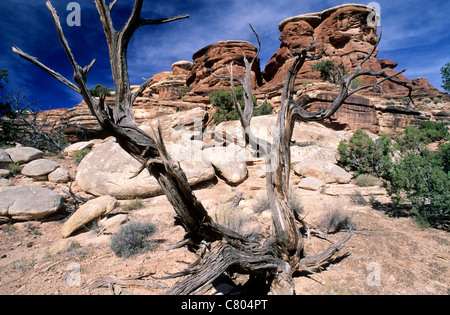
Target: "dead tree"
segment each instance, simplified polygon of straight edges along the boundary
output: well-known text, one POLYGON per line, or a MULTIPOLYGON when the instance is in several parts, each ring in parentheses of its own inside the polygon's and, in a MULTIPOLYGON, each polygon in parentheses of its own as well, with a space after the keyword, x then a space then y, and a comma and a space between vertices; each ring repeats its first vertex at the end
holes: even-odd
POLYGON ((86 84, 86 78, 95 61, 83 68, 77 64, 65 36, 57 12, 48 0, 47 6, 51 13, 62 45, 74 69, 74 83, 41 63, 15 46, 12 51, 36 65, 83 96, 86 103, 105 131, 113 135, 121 147, 142 164, 140 171, 147 169, 158 181, 176 213, 176 224, 182 226, 186 232, 184 239, 171 248, 186 246, 200 257, 186 270, 169 277, 184 277, 165 293, 170 294, 195 294, 205 292, 211 288, 214 280, 226 272, 235 272, 250 275, 264 280, 275 294, 293 294, 292 274, 297 271, 311 274, 327 263, 348 242, 352 233, 348 233, 338 242, 331 241, 330 247, 317 255, 305 257, 303 237, 312 227, 290 209, 287 200, 287 193, 289 184, 290 158, 289 144, 295 120, 311 121, 324 119, 332 115, 353 91, 349 91, 350 82, 360 75, 377 75, 384 76, 384 80, 394 80, 385 74, 362 71, 359 66, 355 73, 342 81, 339 96, 327 110, 314 113, 309 113, 293 101, 295 77, 308 56, 308 49, 298 51, 295 62, 288 73, 279 117, 273 144, 266 153, 268 165, 276 166, 268 171, 267 187, 271 204, 273 225, 272 234, 263 244, 251 240, 215 223, 191 190, 185 174, 179 165, 171 160, 163 142, 160 128, 154 132, 153 138, 138 128, 133 119, 132 106, 137 96, 149 85, 150 81, 145 82, 136 93, 131 94, 127 65, 127 52, 128 44, 135 31, 142 26, 166 23, 186 18, 187 15, 157 20, 149 20, 141 17, 143 0, 136 0, 130 17, 120 31, 115 30, 111 16, 111 11, 118 0, 114 0, 108 5, 105 0, 94 0, 96 4, 109 46, 111 66, 116 92, 116 104, 112 110, 106 105, 104 98, 97 99, 91 96, 86 84))

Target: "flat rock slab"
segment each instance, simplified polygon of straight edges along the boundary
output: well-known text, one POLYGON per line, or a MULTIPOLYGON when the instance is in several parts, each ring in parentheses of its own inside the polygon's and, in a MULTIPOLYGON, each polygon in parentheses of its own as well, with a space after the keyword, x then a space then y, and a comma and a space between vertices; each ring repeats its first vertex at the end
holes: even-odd
POLYGON ((63 197, 49 189, 31 186, 17 186, 9 188, 3 188, 0 192, 0 221, 19 220, 24 221, 41 219, 59 211, 63 204, 63 197))
POLYGON ((64 151, 69 157, 71 157, 73 156, 78 152, 85 149, 89 149, 93 147, 94 145, 94 143, 89 141, 90 142, 85 141, 87 142, 78 142, 71 145, 65 148, 64 151))
POLYGON ((340 167, 329 162, 316 160, 314 161, 303 161, 299 163, 294 166, 294 171, 296 175, 304 177, 313 177, 321 180, 327 183, 337 183, 346 184, 350 182, 352 178, 351 174, 346 171, 340 167))
POLYGON ((25 165, 21 172, 22 174, 23 175, 34 178, 40 180, 45 180, 47 179, 47 175, 51 173, 56 170, 59 166, 59 164, 53 161, 52 161, 45 159, 37 159, 25 165))
POLYGON ((22 164, 30 162, 34 160, 42 158, 44 154, 43 152, 37 149, 29 147, 19 147, 15 148, 10 148, 5 150, 8 154, 13 162, 16 163, 22 164))

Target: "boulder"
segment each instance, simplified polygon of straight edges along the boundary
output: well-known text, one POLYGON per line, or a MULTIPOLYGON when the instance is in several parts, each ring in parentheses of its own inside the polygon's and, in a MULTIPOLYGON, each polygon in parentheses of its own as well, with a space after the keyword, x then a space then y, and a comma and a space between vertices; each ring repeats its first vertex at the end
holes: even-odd
POLYGON ((69 182, 70 178, 69 172, 65 169, 61 168, 57 168, 57 169, 48 175, 48 179, 50 182, 57 183, 65 183, 69 182))
POLYGON ((193 186, 203 182, 211 180, 215 178, 215 171, 211 163, 207 161, 202 160, 200 161, 181 161, 180 164, 181 167, 185 173, 188 179, 189 185, 193 186))
MULTIPOLYGON (((151 197, 163 194, 162 190, 156 179, 145 170, 135 177, 131 178, 134 174, 142 165, 133 158, 116 143, 112 141, 108 141, 93 149, 81 162, 78 166, 76 180, 79 186, 85 191, 97 196, 109 195, 119 199, 123 199, 139 197, 151 197)), ((180 163, 182 168, 187 172, 189 184, 194 185, 204 180, 208 180, 213 178, 213 169, 210 164, 205 164, 197 163, 198 165, 187 163, 180 163)))
POLYGON ((11 158, 8 153, 4 150, 0 149, 0 169, 5 168, 6 168, 10 165, 9 164, 13 162, 11 158))
POLYGON ((327 183, 338 183, 345 184, 350 182, 352 178, 351 174, 346 171, 340 167, 329 162, 323 161, 316 161, 306 160, 299 163, 294 166, 294 171, 296 175, 304 177, 314 177, 323 181, 327 183))
POLYGON ((238 146, 234 145, 230 145, 226 147, 214 147, 205 149, 203 152, 205 160, 211 163, 215 168, 217 172, 217 175, 222 176, 227 183, 234 185, 242 183, 247 177, 248 173, 245 160, 245 156, 238 152, 242 152, 238 146))
POLYGON ((1 178, 0 181, 0 187, 10 187, 15 185, 9 180, 5 178, 1 178))
POLYGON ((40 159, 30 162, 24 166, 21 172, 22 174, 26 176, 31 177, 37 180, 47 180, 48 178, 48 174, 49 174, 56 170, 59 166, 59 164, 53 161, 52 161, 45 159, 40 159))
POLYGON ((298 187, 303 189, 308 190, 316 191, 320 189, 326 185, 327 184, 323 181, 319 179, 312 177, 306 177, 299 182, 298 187))
POLYGON ((75 155, 78 152, 84 149, 88 149, 93 147, 95 143, 91 142, 83 141, 85 142, 78 142, 71 145, 65 148, 64 151, 67 155, 71 157, 75 155))
POLYGON ((109 195, 119 199, 124 199, 138 197, 150 197, 162 194, 162 190, 154 177, 151 176, 146 169, 137 177, 131 178, 135 172, 139 170, 142 165, 124 151, 118 144, 112 141, 108 141, 92 150, 80 163, 77 169, 76 180, 78 184, 84 191, 97 196, 109 195))
POLYGON ((63 197, 49 189, 31 186, 14 186, 16 187, 7 188, 0 191, 0 220, 20 220, 24 221, 31 220, 39 220, 57 212, 63 205, 63 197))
POLYGON ((0 178, 8 178, 11 174, 10 170, 6 169, 0 169, 0 178))
POLYGON ((15 148, 10 148, 5 150, 6 152, 14 163, 24 164, 43 157, 43 152, 37 149, 29 147, 19 147, 15 148))
POLYGON ((105 216, 113 210, 117 204, 117 200, 110 196, 103 196, 89 201, 80 207, 64 224, 61 231, 62 238, 67 238, 74 232, 86 224, 95 219, 101 216, 105 216))
POLYGON ((336 152, 330 149, 321 147, 316 145, 313 145, 304 147, 295 146, 291 146, 291 163, 295 164, 303 161, 312 160, 324 161, 329 162, 335 164, 337 163, 336 152))

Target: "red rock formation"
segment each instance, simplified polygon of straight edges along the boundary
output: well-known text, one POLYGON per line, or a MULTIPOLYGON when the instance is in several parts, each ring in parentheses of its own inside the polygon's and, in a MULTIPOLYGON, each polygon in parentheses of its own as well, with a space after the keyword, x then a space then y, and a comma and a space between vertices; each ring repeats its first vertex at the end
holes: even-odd
MULTIPOLYGON (((301 49, 309 46, 315 38, 315 55, 323 55, 322 60, 332 60, 336 65, 343 66, 346 72, 351 72, 372 51, 378 39, 376 26, 367 23, 369 16, 374 12, 372 8, 364 5, 349 4, 335 7, 319 13, 314 13, 296 16, 286 19, 279 24, 281 46, 268 63, 263 73, 265 83, 260 89, 260 93, 273 94, 282 88, 287 71, 292 64, 294 59, 290 52, 296 49, 301 49)), ((398 63, 384 59, 377 60, 376 53, 364 64, 363 69, 370 69, 376 71, 384 70, 390 75, 397 73, 395 69, 398 63)), ((414 88, 413 96, 422 97, 427 96, 436 97, 444 95, 421 78, 411 81, 414 88)), ((311 67, 319 61, 307 61, 299 73, 297 85, 307 81, 321 81, 319 73, 311 71, 311 67)), ((408 90, 402 87, 386 81, 381 85, 384 93, 390 97, 401 97, 408 95, 408 90)), ((376 82, 374 77, 364 77, 358 84, 367 84, 376 82)), ((383 93, 377 88, 363 92, 367 95, 380 95, 383 93)), ((396 78, 403 81, 409 81, 405 76, 400 75, 396 78)))
MULTIPOLYGON (((220 76, 229 77, 229 73, 226 67, 233 62, 233 73, 234 77, 243 77, 245 73, 245 67, 243 59, 245 55, 247 59, 253 59, 256 55, 257 50, 252 43, 241 41, 226 41, 210 45, 199 50, 193 55, 194 65, 187 79, 187 85, 191 87, 192 91, 186 96, 186 100, 209 103, 208 95, 211 91, 230 86, 229 82, 220 80, 212 75, 212 72, 220 76)), ((259 59, 253 64, 252 85, 255 89, 259 84, 261 79, 259 59)))

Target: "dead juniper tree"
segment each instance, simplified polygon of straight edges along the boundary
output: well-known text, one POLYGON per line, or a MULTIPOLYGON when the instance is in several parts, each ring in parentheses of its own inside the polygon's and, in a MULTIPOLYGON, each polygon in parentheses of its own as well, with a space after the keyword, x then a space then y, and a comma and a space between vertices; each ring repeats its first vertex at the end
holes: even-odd
MULTIPOLYGON (((294 126, 295 120, 316 121, 329 117, 339 108, 347 97, 357 90, 348 90, 352 81, 362 75, 382 76, 386 80, 395 80, 383 72, 379 73, 361 70, 361 66, 369 57, 362 61, 355 73, 345 78, 341 76, 340 94, 328 109, 312 113, 308 112, 293 101, 295 77, 305 61, 309 57, 308 52, 312 47, 296 52, 296 61, 287 74, 282 100, 282 106, 278 120, 273 143, 266 152, 268 169, 267 187, 272 210, 272 234, 265 242, 261 244, 215 223, 191 190, 185 174, 178 163, 172 161, 163 142, 160 128, 154 132, 152 137, 139 129, 135 123, 132 112, 132 106, 137 96, 150 84, 150 80, 144 83, 135 94, 131 94, 127 65, 127 49, 131 38, 136 30, 142 26, 166 23, 186 18, 186 15, 157 20, 149 20, 141 17, 143 0, 136 0, 129 19, 119 31, 115 29, 111 16, 111 12, 118 0, 114 0, 108 5, 105 0, 95 0, 109 47, 111 67, 116 91, 116 103, 112 110, 107 106, 104 98, 97 99, 91 96, 86 84, 86 78, 95 61, 83 68, 77 64, 65 36, 57 12, 48 0, 47 5, 54 20, 60 41, 74 69, 74 83, 41 63, 15 46, 12 51, 36 65, 83 96, 86 103, 105 131, 113 135, 121 147, 142 164, 140 171, 147 169, 158 181, 176 213, 176 223, 185 229, 185 238, 171 248, 185 246, 198 254, 198 259, 186 270, 169 276, 183 278, 165 293, 170 294, 197 294, 206 292, 213 286, 213 282, 224 273, 235 273, 248 274, 265 282, 273 294, 293 294, 293 272, 313 273, 328 263, 350 239, 352 233, 347 233, 338 243, 330 240, 331 246, 315 256, 305 256, 303 237, 310 232, 313 228, 291 210, 287 199, 289 182, 290 162, 289 144, 294 126)), ((251 88, 249 84, 246 89, 251 92, 251 88)), ((310 100, 304 99, 305 105, 310 100)))

